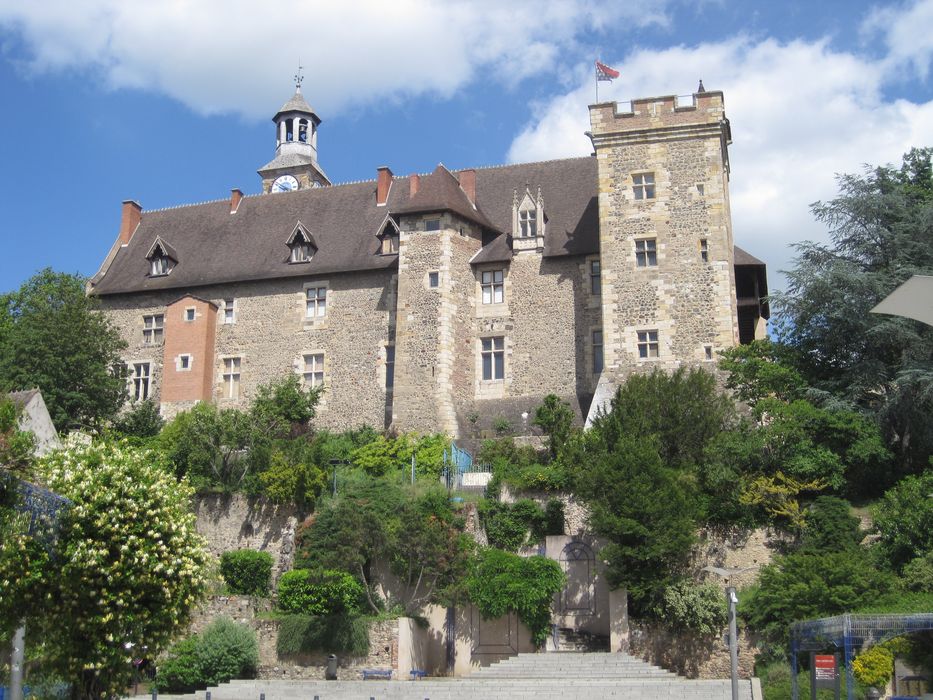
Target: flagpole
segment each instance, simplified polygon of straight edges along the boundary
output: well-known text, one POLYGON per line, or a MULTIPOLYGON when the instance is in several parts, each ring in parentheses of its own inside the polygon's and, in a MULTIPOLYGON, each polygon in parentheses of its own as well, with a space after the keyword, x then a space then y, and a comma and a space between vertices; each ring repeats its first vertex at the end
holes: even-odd
POLYGON ((598 72, 598 68, 594 63, 594 74, 596 86, 596 104, 599 104, 598 89, 599 77, 598 72))

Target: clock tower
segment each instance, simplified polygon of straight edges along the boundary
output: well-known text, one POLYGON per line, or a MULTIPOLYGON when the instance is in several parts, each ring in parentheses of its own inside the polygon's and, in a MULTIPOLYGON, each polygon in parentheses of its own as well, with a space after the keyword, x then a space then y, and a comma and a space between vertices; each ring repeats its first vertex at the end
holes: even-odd
POLYGON ((296 92, 273 117, 276 129, 276 146, 274 159, 257 171, 262 178, 263 193, 283 192, 332 184, 317 161, 317 136, 320 119, 302 95, 300 86, 303 79, 300 73, 296 78, 296 92))

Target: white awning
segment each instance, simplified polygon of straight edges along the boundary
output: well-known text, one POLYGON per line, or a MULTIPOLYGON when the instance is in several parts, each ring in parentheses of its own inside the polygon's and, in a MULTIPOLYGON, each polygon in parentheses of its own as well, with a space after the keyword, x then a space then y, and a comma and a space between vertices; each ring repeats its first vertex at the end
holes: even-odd
POLYGON ((874 313, 896 315, 914 319, 933 326, 933 276, 927 276, 915 275, 896 289, 870 311, 874 313))

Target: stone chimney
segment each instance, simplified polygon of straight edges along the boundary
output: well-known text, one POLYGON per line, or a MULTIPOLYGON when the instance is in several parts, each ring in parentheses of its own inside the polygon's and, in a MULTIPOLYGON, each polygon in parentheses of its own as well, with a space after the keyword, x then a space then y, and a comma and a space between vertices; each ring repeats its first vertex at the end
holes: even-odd
POLYGON ((237 211, 240 203, 244 196, 242 191, 238 188, 234 188, 231 190, 230 207, 230 213, 234 215, 237 211))
POLYGON ((413 198, 417 193, 419 189, 420 185, 420 175, 416 174, 412 174, 409 178, 410 186, 410 198, 413 198))
POLYGON ((468 197, 472 205, 476 208, 476 174, 474 169, 467 169, 469 170, 464 170, 459 173, 459 181, 461 187, 468 197))
POLYGON ((381 206, 386 204, 389 191, 391 186, 393 174, 388 166, 382 166, 377 169, 377 205, 381 206))
POLYGON ((141 221, 141 206, 138 202, 131 200, 124 200, 122 207, 122 212, 120 228, 118 238, 121 245, 128 244, 141 221))

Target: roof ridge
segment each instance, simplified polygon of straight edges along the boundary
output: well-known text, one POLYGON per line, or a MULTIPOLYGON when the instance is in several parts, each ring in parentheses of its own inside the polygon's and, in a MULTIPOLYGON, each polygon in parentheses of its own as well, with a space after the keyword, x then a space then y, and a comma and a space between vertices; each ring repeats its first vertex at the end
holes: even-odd
POLYGON ((592 158, 594 156, 576 156, 572 157, 547 159, 546 160, 511 163, 482 166, 476 166, 459 169, 451 172, 461 172, 464 170, 489 170, 532 165, 538 165, 559 162, 578 160, 583 160, 592 158))
MULTIPOLYGON (((230 201, 230 197, 220 198, 221 199, 208 200, 197 202, 172 205, 154 209, 143 209, 142 214, 147 214, 156 213, 191 207, 230 201)), ((247 196, 254 196, 252 195, 244 195, 247 196)))

